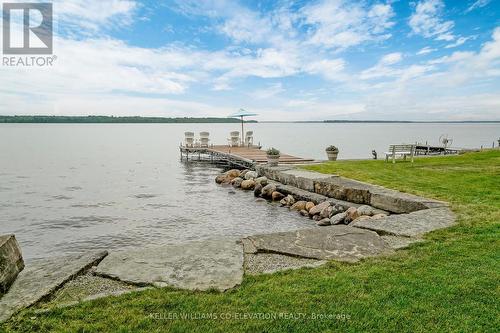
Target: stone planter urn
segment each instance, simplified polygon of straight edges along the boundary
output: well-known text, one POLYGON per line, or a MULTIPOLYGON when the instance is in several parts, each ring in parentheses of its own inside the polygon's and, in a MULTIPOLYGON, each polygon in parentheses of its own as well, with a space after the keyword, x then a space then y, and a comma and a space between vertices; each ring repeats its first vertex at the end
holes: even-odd
POLYGON ((337 147, 333 146, 330 146, 326 148, 326 150, 327 156, 329 161, 336 161, 339 151, 337 147))
POLYGON ((270 148, 272 149, 268 149, 266 153, 267 155, 268 166, 277 166, 279 161, 280 155, 280 151, 274 148, 270 148))

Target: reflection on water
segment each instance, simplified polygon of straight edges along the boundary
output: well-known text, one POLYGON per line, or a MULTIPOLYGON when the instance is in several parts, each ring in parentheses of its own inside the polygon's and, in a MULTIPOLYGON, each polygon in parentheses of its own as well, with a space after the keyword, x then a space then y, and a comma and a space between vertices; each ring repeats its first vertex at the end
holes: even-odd
MULTIPOLYGON (((117 249, 174 243, 225 236, 237 236, 310 227, 313 222, 285 209, 278 209, 272 204, 255 199, 251 193, 216 185, 214 179, 221 169, 204 164, 184 164, 179 161, 178 145, 185 130, 210 130, 214 142, 225 142, 226 134, 235 126, 231 124, 100 124, 96 125, 58 124, 0 124, 0 234, 15 233, 20 243, 26 260, 98 249, 117 249)), ((498 124, 460 126, 444 129, 448 125, 400 124, 385 125, 321 124, 251 124, 257 139, 266 146, 273 145, 288 153, 306 157, 324 158, 324 147, 329 144, 338 144, 345 157, 361 158, 370 154, 372 147, 384 147, 389 143, 417 140, 416 136, 431 137, 445 131, 455 135, 455 141, 464 146, 476 146, 490 140, 490 136, 498 135, 498 124)))

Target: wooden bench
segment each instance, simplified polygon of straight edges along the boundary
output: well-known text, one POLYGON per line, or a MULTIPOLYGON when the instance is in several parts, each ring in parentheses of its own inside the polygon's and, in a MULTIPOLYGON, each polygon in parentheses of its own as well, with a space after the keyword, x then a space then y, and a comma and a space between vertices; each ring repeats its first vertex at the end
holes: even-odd
POLYGON ((385 161, 388 162, 389 157, 392 157, 392 162, 395 163, 396 154, 397 155, 402 156, 405 161, 407 156, 411 156, 411 160, 412 164, 414 160, 415 150, 416 146, 411 144, 392 144, 394 145, 389 145, 389 151, 385 153, 386 156, 385 161))

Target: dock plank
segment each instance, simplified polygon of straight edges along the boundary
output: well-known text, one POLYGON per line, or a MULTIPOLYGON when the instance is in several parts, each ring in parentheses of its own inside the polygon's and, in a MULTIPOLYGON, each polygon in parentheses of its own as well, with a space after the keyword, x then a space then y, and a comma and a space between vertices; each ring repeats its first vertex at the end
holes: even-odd
MULTIPOLYGON (((203 148, 199 147, 181 147, 181 151, 192 153, 204 153, 204 152, 217 154, 235 159, 250 161, 257 164, 267 163, 267 156, 266 151, 257 146, 247 147, 231 147, 227 145, 214 145, 212 146, 203 148)), ((279 164, 291 164, 306 163, 314 161, 313 159, 299 157, 283 153, 280 155, 279 164)))

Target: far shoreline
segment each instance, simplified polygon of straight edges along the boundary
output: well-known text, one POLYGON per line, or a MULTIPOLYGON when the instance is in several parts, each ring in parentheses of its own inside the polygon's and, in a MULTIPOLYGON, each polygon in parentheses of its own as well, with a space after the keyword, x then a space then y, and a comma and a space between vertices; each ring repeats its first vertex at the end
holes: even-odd
MULTIPOLYGON (((44 124, 48 123, 57 124, 61 123, 84 124, 97 124, 101 123, 106 124, 150 124, 155 123, 178 124, 187 124, 198 123, 202 124, 213 123, 241 123, 241 120, 237 118, 209 117, 152 117, 130 116, 98 116, 94 115, 84 116, 60 116, 38 115, 0 115, 0 124, 13 123, 19 124, 22 123, 31 123, 44 124)), ((334 124, 500 124, 500 120, 477 120, 447 121, 438 120, 430 121, 408 120, 322 120, 300 121, 267 121, 245 120, 244 123, 293 123, 306 124, 311 123, 334 124)))

